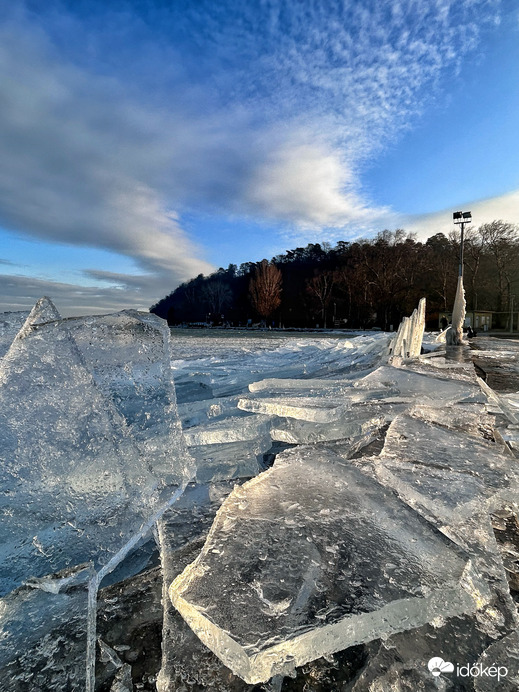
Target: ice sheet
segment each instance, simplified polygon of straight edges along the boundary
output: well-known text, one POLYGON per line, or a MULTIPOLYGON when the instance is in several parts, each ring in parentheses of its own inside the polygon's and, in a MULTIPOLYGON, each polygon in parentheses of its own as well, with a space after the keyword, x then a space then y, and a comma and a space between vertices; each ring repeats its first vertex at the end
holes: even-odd
POLYGON ((293 671, 294 666, 358 643, 424 624, 440 613, 446 616, 474 610, 487 599, 486 585, 475 583, 468 556, 384 488, 324 448, 309 447, 282 454, 273 468, 234 491, 218 514, 202 553, 172 584, 169 592, 173 603, 201 639, 235 673, 251 684, 293 671))
POLYGON ((250 398, 244 397, 238 401, 238 406, 241 410, 269 415, 273 415, 301 420, 325 423, 338 420, 347 408, 342 398, 331 399, 323 397, 285 397, 281 398, 273 397, 250 398))
POLYGON ((186 336, 182 330, 172 330, 172 365, 175 381, 183 385, 189 382, 189 377, 194 382, 199 381, 212 392, 215 398, 243 393, 251 382, 271 377, 276 378, 281 374, 292 379, 313 377, 350 378, 355 371, 367 370, 379 362, 390 338, 387 334, 364 334, 350 340, 342 338, 306 338, 288 337, 275 332, 258 335, 214 331, 202 336, 186 336))
POLYGON ((381 482, 392 487, 412 506, 423 508, 446 523, 468 517, 486 501, 502 493, 511 493, 519 491, 519 478, 516 460, 507 454, 502 446, 487 440, 477 426, 477 417, 466 416, 467 430, 463 429, 464 414, 460 411, 453 413, 447 426, 443 416, 431 410, 430 421, 417 416, 426 416, 429 411, 425 406, 414 410, 415 415, 403 414, 397 416, 388 429, 382 453, 375 463, 375 472, 381 482))
POLYGON ((0 482, 4 490, 0 504, 2 519, 0 526, 0 582, 2 594, 10 591, 31 576, 41 576, 90 560, 101 567, 143 522, 143 507, 137 498, 152 500, 157 484, 127 432, 123 420, 96 386, 70 334, 57 321, 22 330, 3 361, 0 376, 0 453, 3 461, 0 472, 0 482))
POLYGON ((131 310, 109 315, 72 318, 64 321, 64 325, 71 333, 97 385, 124 418, 130 433, 149 466, 164 485, 180 484, 184 478, 192 476, 194 471, 181 432, 181 427, 177 414, 175 392, 171 378, 169 330, 166 322, 154 315, 131 310))
POLYGON ((486 398, 482 394, 474 376, 473 382, 463 382, 449 378, 447 374, 443 377, 436 377, 416 372, 409 368, 401 368, 386 366, 381 366, 356 382, 354 386, 359 389, 379 389, 384 386, 390 390, 397 389, 401 396, 412 397, 415 401, 422 401, 429 405, 442 405, 465 401, 480 402, 485 402, 486 398))
POLYGON ((304 444, 360 437, 376 431, 386 423, 386 416, 381 406, 359 406, 351 409, 346 414, 336 421, 329 423, 317 423, 300 420, 296 420, 288 418, 278 423, 271 431, 272 440, 295 444, 304 444))

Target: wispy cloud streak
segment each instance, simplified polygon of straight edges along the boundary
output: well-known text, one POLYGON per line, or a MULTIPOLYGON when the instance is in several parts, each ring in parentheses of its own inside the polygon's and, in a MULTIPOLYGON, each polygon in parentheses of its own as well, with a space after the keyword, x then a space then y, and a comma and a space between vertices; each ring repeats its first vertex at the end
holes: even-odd
MULTIPOLYGON (((170 285, 212 268, 181 223, 185 211, 198 210, 265 219, 303 233, 320 228, 344 229, 387 215, 387 209, 373 209, 361 191, 358 168, 410 124, 446 70, 455 70, 464 53, 475 48, 481 24, 494 19, 498 0, 431 0, 426 4, 407 0, 358 2, 296 3, 282 0, 259 3, 205 1, 187 5, 123 4, 116 10, 99 4, 86 16, 57 2, 36 13, 19 7, 4 14, 0 30, 0 78, 2 90, 0 159, 0 223, 6 227, 47 241, 105 248, 134 258, 149 278, 124 279, 127 289, 147 291, 151 274, 170 285)), ((123 278, 93 272, 91 277, 119 285, 123 278)))

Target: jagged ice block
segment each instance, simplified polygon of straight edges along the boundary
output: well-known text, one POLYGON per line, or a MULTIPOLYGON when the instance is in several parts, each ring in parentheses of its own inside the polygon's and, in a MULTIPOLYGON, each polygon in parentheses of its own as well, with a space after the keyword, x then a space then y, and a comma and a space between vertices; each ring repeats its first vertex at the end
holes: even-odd
POLYGON ((233 491, 219 511, 200 556, 172 582, 169 592, 172 602, 202 641, 236 674, 250 684, 266 681, 275 675, 291 674, 296 666, 357 644, 422 625, 439 615, 445 616, 474 611, 488 601, 488 588, 476 579, 468 556, 394 495, 356 468, 324 448, 312 447, 289 451, 278 457, 273 468, 233 491))

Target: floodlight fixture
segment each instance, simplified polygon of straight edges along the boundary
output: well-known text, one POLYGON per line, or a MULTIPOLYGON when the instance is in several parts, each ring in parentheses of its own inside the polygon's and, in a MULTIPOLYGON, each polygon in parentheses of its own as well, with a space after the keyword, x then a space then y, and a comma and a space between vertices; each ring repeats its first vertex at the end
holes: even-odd
POLYGON ((458 211, 453 213, 453 223, 461 225, 460 252, 459 276, 462 277, 463 275, 463 261, 464 239, 464 225, 472 222, 472 216, 470 211, 466 212, 458 211))

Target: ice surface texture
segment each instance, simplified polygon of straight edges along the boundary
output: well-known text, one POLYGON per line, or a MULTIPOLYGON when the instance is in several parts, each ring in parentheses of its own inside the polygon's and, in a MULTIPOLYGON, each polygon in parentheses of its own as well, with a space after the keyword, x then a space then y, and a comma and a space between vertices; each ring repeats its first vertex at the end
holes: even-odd
POLYGON ((463 340, 463 326, 465 318, 466 310, 465 292, 463 282, 463 277, 459 275, 452 315, 452 324, 447 330, 445 335, 447 344, 454 345, 460 345, 463 340))
MULTIPOLYGON (((99 386, 89 369, 75 339, 52 305, 44 301, 33 311, 2 361, 0 376, 0 452, 2 459, 0 482, 2 488, 0 536, 0 593, 7 593, 30 577, 39 577, 92 559, 97 570, 107 563, 158 508, 164 483, 161 471, 167 465, 166 480, 178 486, 188 474, 192 463, 185 446, 165 375, 169 352, 158 329, 150 330, 149 342, 160 342, 151 358, 140 348, 134 322, 125 316, 97 318, 99 329, 110 320, 120 326, 128 345, 122 353, 117 350, 123 337, 116 329, 103 334, 103 348, 96 349, 94 337, 90 340, 91 361, 105 365, 99 386), (126 369, 132 376, 125 379, 109 365, 124 356, 126 369), (155 436, 156 426, 146 421, 156 413, 163 424, 162 435, 155 436), (139 413, 132 416, 128 409, 138 405, 139 413), (102 391, 115 393, 109 400, 102 391), (130 403, 123 401, 125 393, 130 403)), ((75 335, 97 323, 95 318, 85 318, 87 327, 80 327, 81 321, 76 321, 75 335)))
POLYGON ((426 301, 423 297, 419 302, 418 308, 413 311, 411 317, 404 317, 398 328, 397 333, 390 343, 389 350, 392 358, 417 358, 421 352, 422 342, 425 326, 425 311, 426 301))
POLYGON ((171 357, 169 343, 169 329, 165 321, 152 314, 142 313, 132 310, 126 310, 117 314, 68 319, 63 324, 69 330, 98 386, 124 419, 131 435, 153 473, 166 485, 177 484, 185 477, 189 460, 181 433, 181 429, 176 410, 175 392, 171 377, 171 357))
POLYGON ((0 611, 0 686, 3 692, 33 692, 40 689, 49 692, 61 692, 66 689, 84 689, 87 635, 88 586, 95 573, 91 567, 80 566, 42 579, 35 579, 4 597, 0 611))
POLYGON ((0 313, 0 358, 2 358, 9 349, 14 339, 29 316, 29 311, 21 311, 19 312, 12 312, 0 313))
POLYGON ((394 488, 409 504, 427 508, 431 514, 447 523, 469 516, 484 505, 486 500, 500 494, 519 494, 519 469, 516 459, 507 454, 503 446, 486 440, 477 435, 475 416, 461 411, 442 411, 443 415, 439 415, 436 410, 418 406, 411 414, 398 415, 391 424, 387 433, 383 450, 375 465, 376 473, 381 482, 394 488))
MULTIPOLYGON (((53 573, 89 563, 92 575, 80 596, 84 607, 80 618, 85 650, 79 657, 81 673, 73 672, 75 689, 86 687, 93 690, 96 594, 101 579, 119 563, 183 489, 194 473, 194 463, 183 438, 170 375, 169 330, 156 316, 129 311, 107 316, 63 320, 49 299, 41 299, 33 309, 0 363, 0 504, 0 595, 6 595, 2 602, 2 626, 8 640, 10 656, 30 651, 35 635, 42 630, 38 643, 59 650, 60 628, 71 615, 61 605, 67 601, 59 591, 36 599, 26 596, 22 584, 35 577, 50 585, 53 573), (42 627, 34 628, 30 617, 23 621, 19 613, 37 609, 42 627)), ((53 686, 51 673, 30 680, 48 689, 64 689, 62 679, 53 686)))
POLYGON ((199 637, 232 671, 251 684, 291 672, 295 666, 358 643, 424 624, 439 614, 446 616, 474 610, 487 599, 486 587, 475 583, 468 557, 387 490, 324 448, 302 448, 281 455, 272 469, 233 491, 220 510, 201 554, 173 583, 169 591, 172 602, 199 637))

